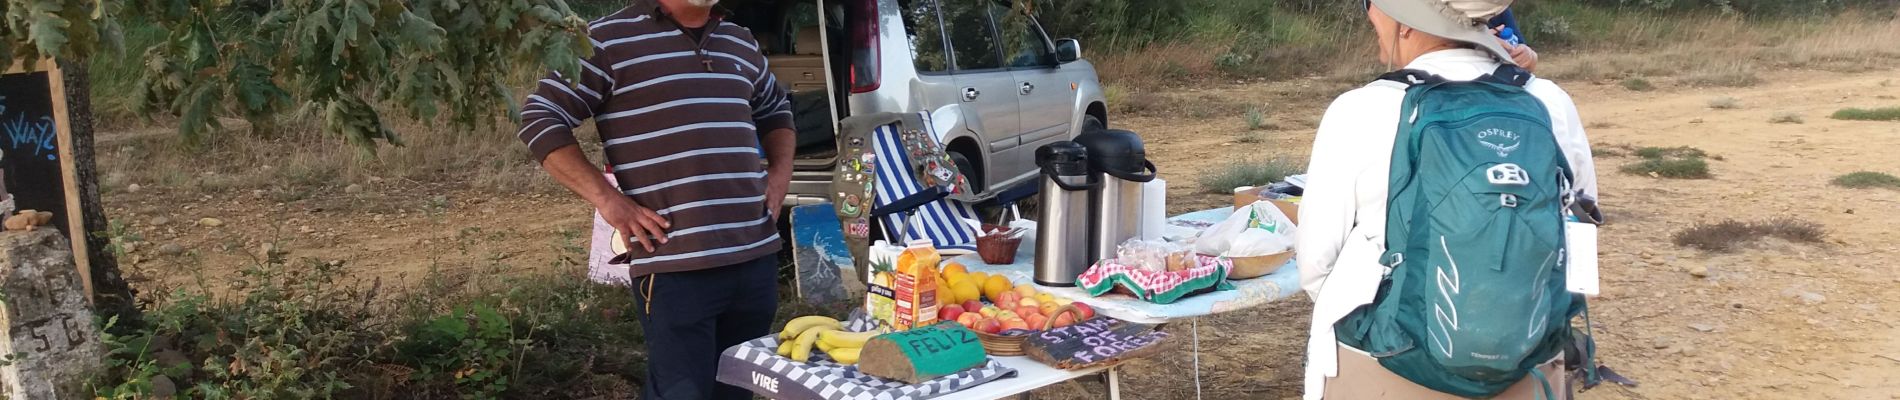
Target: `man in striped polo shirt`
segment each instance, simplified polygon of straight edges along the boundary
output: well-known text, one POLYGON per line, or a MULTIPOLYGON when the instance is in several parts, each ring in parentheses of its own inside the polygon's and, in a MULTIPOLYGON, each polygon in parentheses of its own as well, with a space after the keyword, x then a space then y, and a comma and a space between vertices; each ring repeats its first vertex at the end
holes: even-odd
POLYGON ((636 0, 631 6, 591 24, 590 35, 596 48, 577 78, 550 73, 522 108, 523 127, 517 134, 555 179, 597 207, 602 218, 629 239, 629 252, 615 261, 629 263, 637 310, 647 344, 648 366, 643 399, 748 399, 750 392, 714 382, 719 353, 725 348, 767 334, 777 307, 777 251, 782 248, 775 221, 789 185, 795 136, 787 93, 770 73, 757 42, 747 29, 726 21, 713 8, 717 0, 636 0), (619 186, 610 185, 582 153, 571 130, 591 117, 599 130, 609 168, 619 186))

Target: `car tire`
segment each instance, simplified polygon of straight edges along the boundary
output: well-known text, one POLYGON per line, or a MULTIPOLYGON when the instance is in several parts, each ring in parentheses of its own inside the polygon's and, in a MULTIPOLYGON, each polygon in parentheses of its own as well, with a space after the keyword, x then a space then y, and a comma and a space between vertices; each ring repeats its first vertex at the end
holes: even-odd
POLYGON ((965 155, 959 152, 947 152, 961 175, 968 180, 970 188, 964 188, 973 192, 980 192, 987 189, 982 181, 981 175, 977 173, 973 162, 965 155))
POLYGON ((1082 123, 1082 129, 1078 132, 1078 136, 1081 134, 1086 134, 1094 132, 1106 131, 1106 124, 1099 118, 1093 115, 1084 115, 1082 123))

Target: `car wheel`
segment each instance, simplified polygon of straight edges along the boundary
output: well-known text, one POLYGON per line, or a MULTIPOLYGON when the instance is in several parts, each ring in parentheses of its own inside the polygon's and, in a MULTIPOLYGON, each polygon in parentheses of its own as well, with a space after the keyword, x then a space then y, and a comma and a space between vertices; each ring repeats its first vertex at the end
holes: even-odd
POLYGON ((958 170, 969 182, 970 187, 964 188, 974 193, 981 192, 987 189, 982 181, 981 175, 976 169, 973 162, 969 158, 963 154, 958 152, 948 152, 948 155, 952 160, 958 170))
POLYGON ((1079 132, 1079 134, 1088 134, 1088 133, 1104 131, 1107 129, 1105 124, 1101 119, 1091 115, 1085 115, 1082 124, 1082 128, 1079 132))

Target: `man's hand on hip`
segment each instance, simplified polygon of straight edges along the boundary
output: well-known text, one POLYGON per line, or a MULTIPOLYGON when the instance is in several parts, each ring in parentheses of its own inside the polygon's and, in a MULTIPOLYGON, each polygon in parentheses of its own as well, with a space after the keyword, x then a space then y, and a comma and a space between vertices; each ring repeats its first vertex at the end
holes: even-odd
POLYGON ((765 133, 760 139, 766 158, 767 173, 766 178, 767 189, 765 202, 768 208, 768 214, 774 223, 778 221, 785 198, 788 193, 793 169, 793 159, 795 150, 796 131, 789 129, 778 129, 765 133))
POLYGON ((625 236, 627 248, 632 249, 635 241, 649 253, 653 252, 656 246, 667 242, 666 229, 670 227, 670 223, 654 211, 639 205, 630 198, 623 196, 609 196, 600 201, 596 205, 604 221, 625 236))

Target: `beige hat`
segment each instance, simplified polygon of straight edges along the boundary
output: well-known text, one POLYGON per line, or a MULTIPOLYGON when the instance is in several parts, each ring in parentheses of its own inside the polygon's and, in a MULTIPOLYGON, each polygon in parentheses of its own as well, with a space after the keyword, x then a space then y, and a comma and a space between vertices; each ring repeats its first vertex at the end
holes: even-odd
POLYGON ((1423 32, 1451 40, 1473 44, 1492 53, 1503 63, 1514 64, 1509 52, 1489 30, 1487 24, 1488 20, 1504 12, 1513 0, 1370 0, 1370 4, 1378 6, 1380 10, 1404 25, 1423 32))

